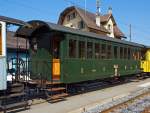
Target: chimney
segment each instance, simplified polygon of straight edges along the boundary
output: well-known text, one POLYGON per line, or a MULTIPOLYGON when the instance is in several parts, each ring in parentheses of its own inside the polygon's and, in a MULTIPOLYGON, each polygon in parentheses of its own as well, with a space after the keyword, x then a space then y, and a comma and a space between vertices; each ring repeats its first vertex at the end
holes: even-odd
POLYGON ((100 1, 98 0, 96 0, 96 5, 97 9, 96 16, 96 24, 99 28, 101 25, 100 12, 100 1))
POLYGON ((112 7, 109 7, 108 10, 108 14, 112 14, 112 7))

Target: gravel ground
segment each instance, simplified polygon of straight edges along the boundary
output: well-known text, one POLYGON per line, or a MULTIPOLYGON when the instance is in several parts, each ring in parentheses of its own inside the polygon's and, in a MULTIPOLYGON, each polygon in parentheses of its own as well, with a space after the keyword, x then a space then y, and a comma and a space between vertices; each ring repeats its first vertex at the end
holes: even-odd
POLYGON ((141 113, 150 113, 150 106, 149 106, 141 113))
POLYGON ((141 113, 145 110, 144 109, 150 106, 150 88, 148 88, 144 89, 146 88, 142 89, 144 88, 137 90, 138 91, 131 92, 131 94, 122 98, 115 100, 112 101, 108 103, 103 105, 99 105, 92 109, 90 109, 82 113, 102 113, 100 112, 105 113, 141 113), (126 103, 120 106, 117 106, 118 105, 122 103, 124 103, 124 102, 126 103), (118 107, 112 108, 114 109, 108 110, 108 109, 113 107, 116 106, 118 107), (148 95, 141 96, 140 95, 147 93, 146 94, 148 95), (138 96, 140 96, 140 97, 136 99, 133 98, 136 98, 138 96))
POLYGON ((140 113, 144 112, 144 110, 150 106, 150 94, 148 95, 147 95, 141 98, 137 99, 132 102, 130 102, 125 105, 124 105, 121 107, 117 109, 113 110, 114 111, 109 113, 140 113))

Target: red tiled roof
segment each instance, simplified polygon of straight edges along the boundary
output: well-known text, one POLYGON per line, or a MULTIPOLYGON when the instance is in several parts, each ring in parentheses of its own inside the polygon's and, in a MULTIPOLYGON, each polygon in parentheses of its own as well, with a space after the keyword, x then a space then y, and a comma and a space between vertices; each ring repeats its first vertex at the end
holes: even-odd
POLYGON ((114 34, 116 38, 125 37, 121 30, 115 25, 114 28, 114 34))
POLYGON ((95 23, 96 20, 95 20, 95 17, 96 15, 94 13, 89 12, 87 10, 85 14, 85 10, 83 9, 75 7, 79 14, 80 14, 81 17, 88 27, 90 28, 96 29, 96 30, 100 30, 104 32, 109 33, 103 26, 98 27, 95 23), (86 15, 85 15, 86 14, 86 15))

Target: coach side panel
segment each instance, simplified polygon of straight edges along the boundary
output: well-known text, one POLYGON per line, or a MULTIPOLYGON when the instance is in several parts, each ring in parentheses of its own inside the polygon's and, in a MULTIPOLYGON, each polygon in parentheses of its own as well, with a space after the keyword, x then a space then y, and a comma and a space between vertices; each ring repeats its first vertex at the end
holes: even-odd
POLYGON ((140 52, 140 48, 133 46, 115 43, 102 40, 93 39, 86 37, 82 37, 74 35, 66 35, 66 40, 63 41, 65 42, 63 45, 64 49, 62 49, 63 54, 61 60, 61 68, 62 82, 67 83, 72 83, 84 81, 100 79, 118 76, 132 75, 133 74, 140 73, 140 64, 139 60, 140 56, 139 50, 140 52))

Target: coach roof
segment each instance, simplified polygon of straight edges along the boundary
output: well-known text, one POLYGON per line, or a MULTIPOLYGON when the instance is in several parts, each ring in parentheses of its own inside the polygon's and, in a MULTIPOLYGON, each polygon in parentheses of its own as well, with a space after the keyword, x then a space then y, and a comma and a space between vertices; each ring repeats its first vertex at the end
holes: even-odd
POLYGON ((38 20, 32 20, 34 21, 29 21, 28 24, 30 24, 30 27, 26 26, 21 26, 16 32, 16 36, 27 38, 32 37, 33 33, 37 30, 41 28, 45 28, 46 31, 57 31, 65 33, 76 34, 78 35, 90 37, 103 40, 107 41, 111 41, 113 42, 125 44, 133 46, 144 47, 145 47, 144 45, 132 42, 122 40, 109 37, 99 35, 99 34, 83 31, 77 29, 73 29, 68 27, 63 26, 52 23, 42 21, 38 20))

